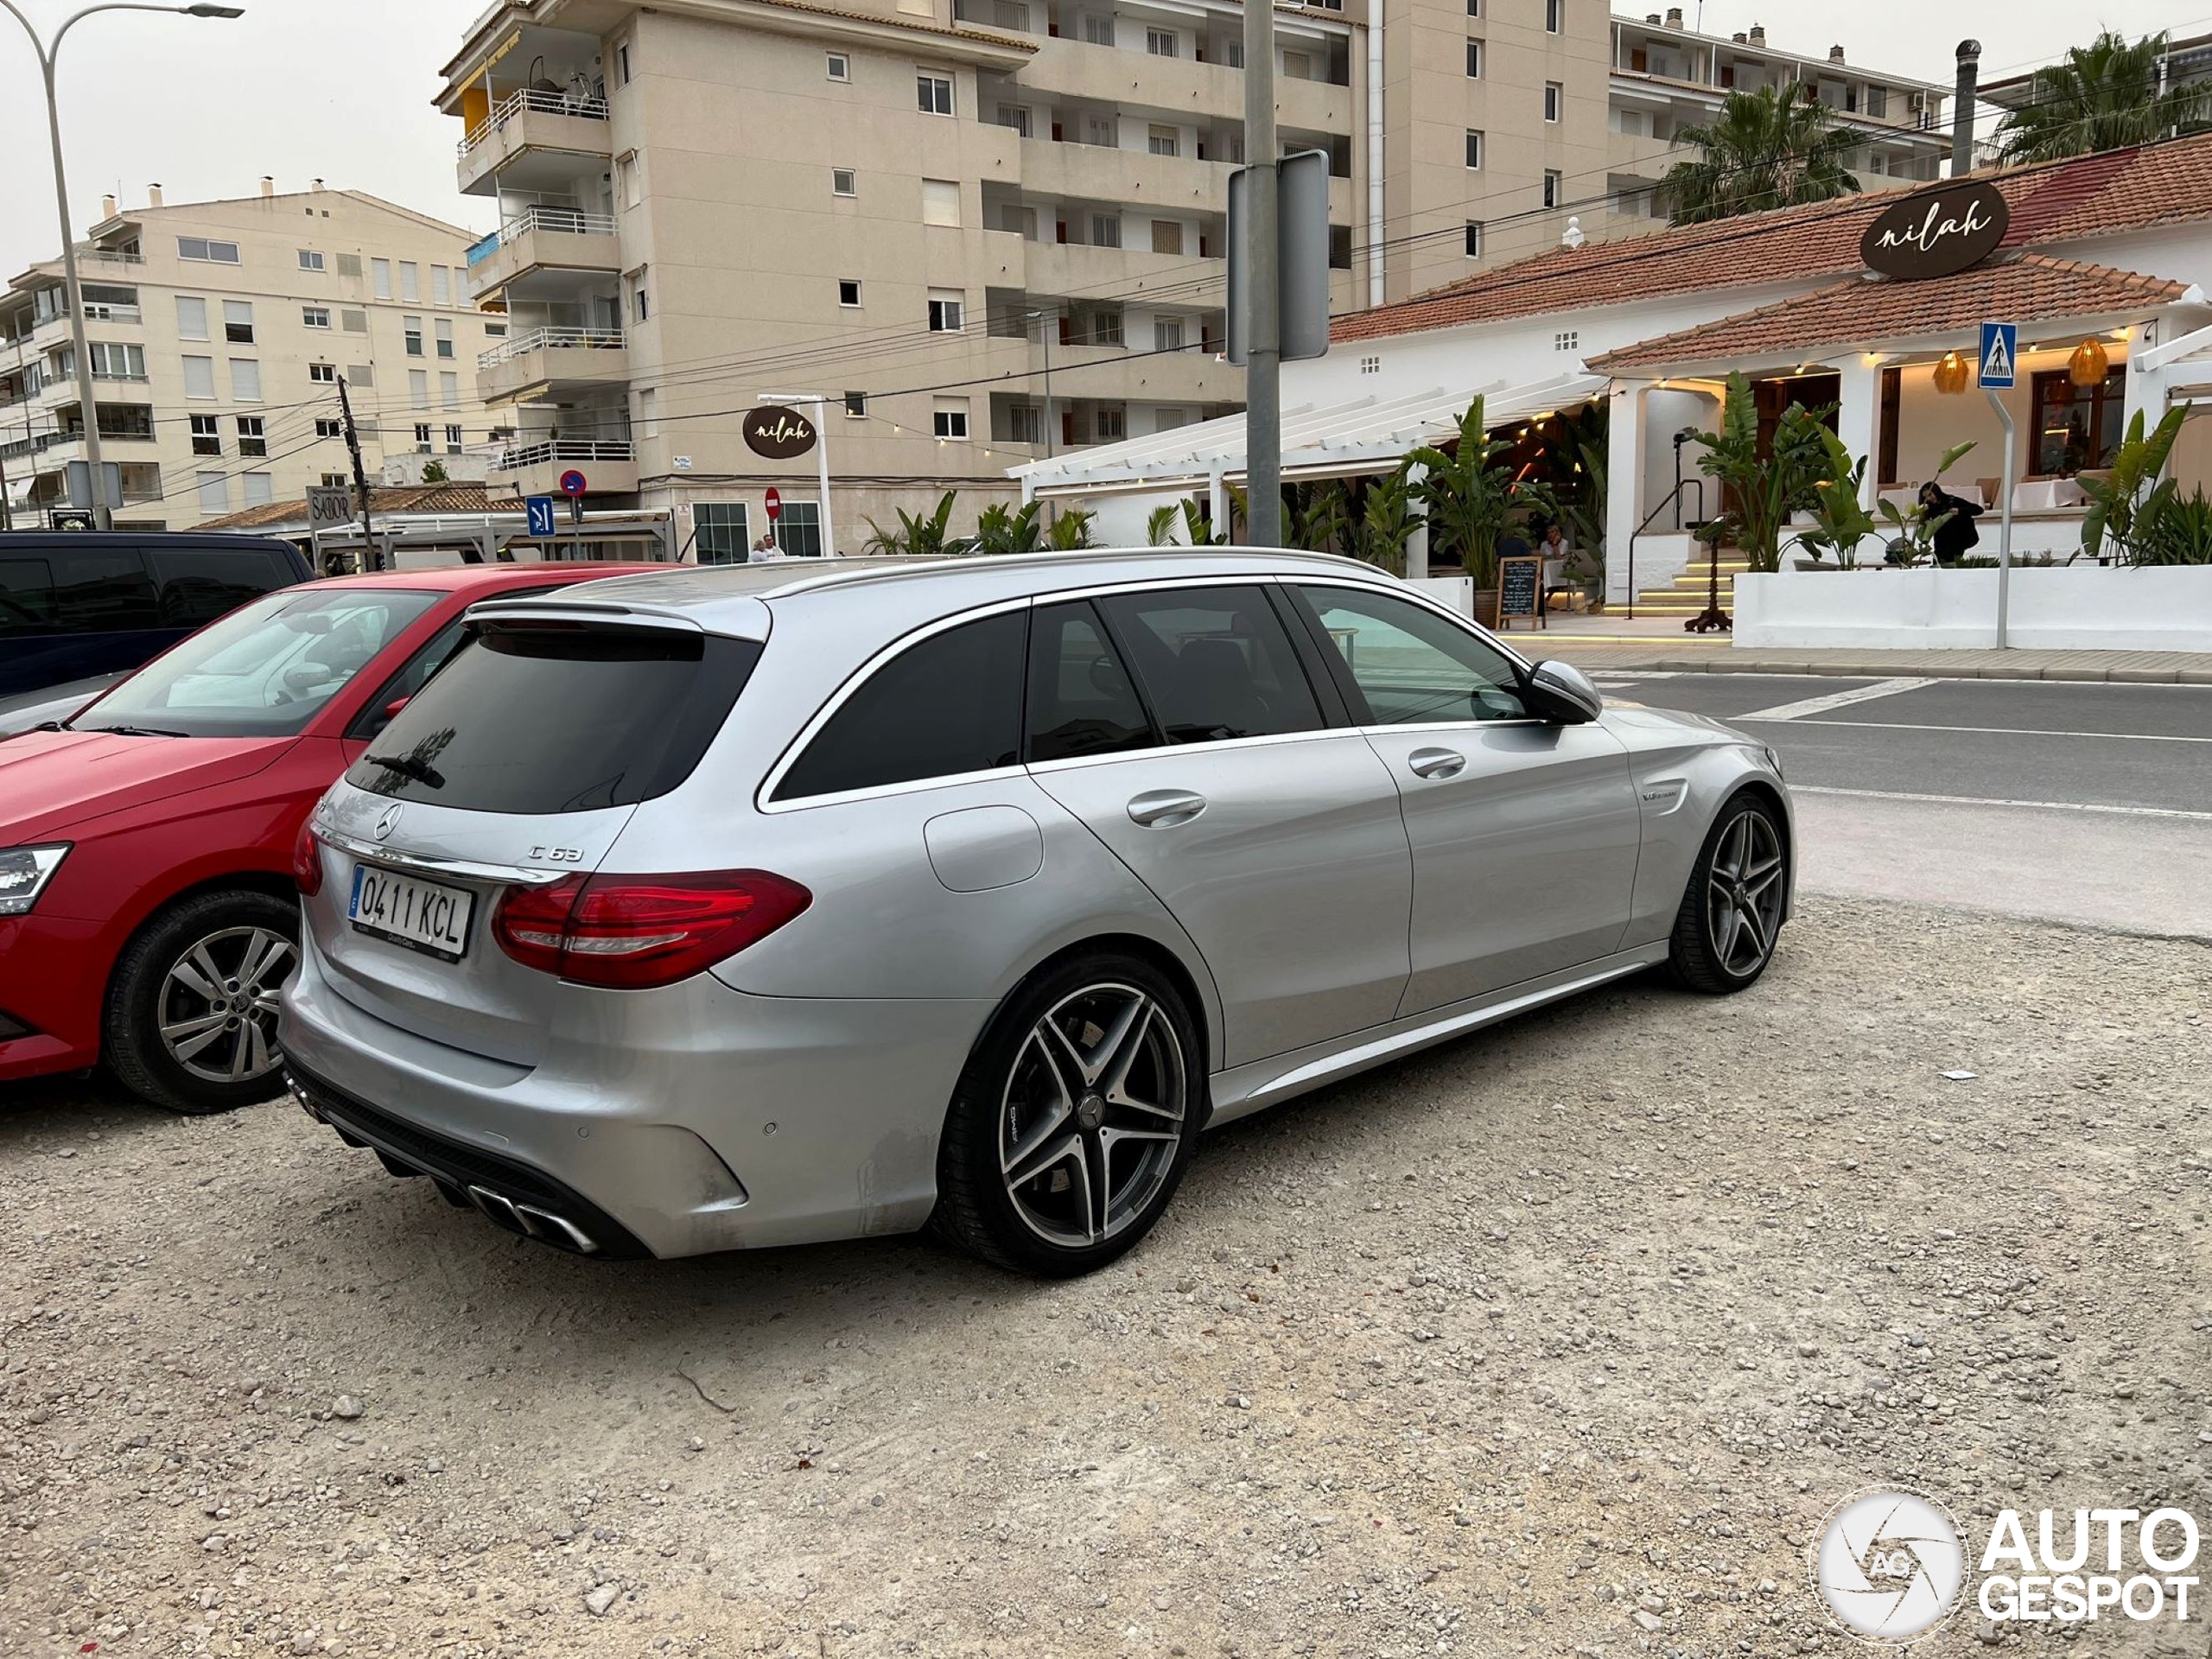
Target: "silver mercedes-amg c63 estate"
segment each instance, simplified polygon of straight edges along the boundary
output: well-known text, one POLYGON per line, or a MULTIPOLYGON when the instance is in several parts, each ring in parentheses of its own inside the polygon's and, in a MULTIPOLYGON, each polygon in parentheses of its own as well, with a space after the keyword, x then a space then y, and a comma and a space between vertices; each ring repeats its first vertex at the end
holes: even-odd
POLYGON ((475 607, 467 642, 321 802, 298 849, 308 938, 281 1025, 290 1087, 340 1137, 512 1230, 582 1254, 669 1255, 937 1228, 985 1258, 1043 1275, 1095 1268, 1141 1240, 1172 1198, 1201 1128, 1656 963, 1697 991, 1734 992, 1759 978, 1792 905, 1792 809, 1770 750, 1708 720, 1613 707, 1573 667, 1529 663, 1409 586, 1357 562, 1288 551, 1205 550, 675 569, 475 607))

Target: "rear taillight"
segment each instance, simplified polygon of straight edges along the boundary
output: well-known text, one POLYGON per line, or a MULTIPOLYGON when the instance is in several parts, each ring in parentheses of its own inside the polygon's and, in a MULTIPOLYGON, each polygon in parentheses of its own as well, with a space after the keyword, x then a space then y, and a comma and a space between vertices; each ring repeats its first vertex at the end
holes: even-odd
POLYGON ((302 823, 293 849, 293 872, 296 886, 303 896, 313 897, 320 892, 323 880, 321 845, 309 820, 302 823))
POLYGON ((524 965, 584 984, 616 988, 652 988, 688 978, 755 943, 801 913, 811 902, 807 888, 769 872, 744 870, 667 875, 575 874, 543 887, 510 888, 495 910, 492 929, 504 952, 524 965))

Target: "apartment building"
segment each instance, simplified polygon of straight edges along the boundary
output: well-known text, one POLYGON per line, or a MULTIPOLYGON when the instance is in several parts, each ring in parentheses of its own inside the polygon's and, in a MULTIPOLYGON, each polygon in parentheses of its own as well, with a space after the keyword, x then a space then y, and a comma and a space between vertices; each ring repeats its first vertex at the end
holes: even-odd
MULTIPOLYGON (((476 359, 505 334, 506 319, 477 310, 465 274, 470 232, 362 193, 322 188, 283 194, 264 177, 257 194, 233 200, 168 205, 153 186, 143 206, 120 211, 111 196, 77 253, 104 460, 119 465, 124 502, 114 516, 118 527, 185 529, 248 506, 300 498, 308 485, 352 481, 336 384, 346 380, 371 478, 381 476, 387 458, 430 456, 459 469, 493 437, 494 421, 477 392, 476 359)), ((60 257, 15 276, 0 298, 0 468, 18 526, 66 502, 67 462, 85 458, 84 428, 60 257)))
MULTIPOLYGON (((961 488, 965 524, 986 500, 1009 499, 1004 468, 1063 448, 1160 434, 1236 408, 1242 377, 1220 359, 1227 177, 1243 161, 1242 6, 1215 0, 504 0, 472 25, 437 101, 458 119, 460 188, 497 201, 500 228, 468 251, 469 294, 512 325, 479 359, 480 390, 516 429, 491 462, 493 487, 544 493, 572 470, 610 505, 676 507, 705 558, 738 557, 764 531, 766 491, 782 499, 778 538, 801 551, 820 545, 816 456, 764 460, 742 438, 745 410, 803 393, 822 398, 838 546, 857 551, 868 527, 961 488)), ((1638 229, 1679 126, 1713 113, 1727 87, 1800 75, 1907 169, 1934 166, 1933 88, 1682 29, 1679 14, 1632 25, 1590 0, 1322 0, 1275 8, 1281 143, 1329 155, 1332 306, 1340 313, 1399 298, 1558 240, 1638 229)))

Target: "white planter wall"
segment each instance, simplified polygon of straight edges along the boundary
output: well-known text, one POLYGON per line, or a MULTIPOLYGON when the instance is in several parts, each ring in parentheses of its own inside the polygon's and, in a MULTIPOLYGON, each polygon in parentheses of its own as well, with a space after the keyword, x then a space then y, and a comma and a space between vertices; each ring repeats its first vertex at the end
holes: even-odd
MULTIPOLYGON (((1741 575, 1736 578, 1733 643, 1739 647, 1987 648, 1994 645, 1998 570, 1916 569, 1741 575)), ((2077 565, 2013 569, 2010 588, 2008 644, 2018 648, 2212 651, 2212 566, 2136 569, 2077 565)))

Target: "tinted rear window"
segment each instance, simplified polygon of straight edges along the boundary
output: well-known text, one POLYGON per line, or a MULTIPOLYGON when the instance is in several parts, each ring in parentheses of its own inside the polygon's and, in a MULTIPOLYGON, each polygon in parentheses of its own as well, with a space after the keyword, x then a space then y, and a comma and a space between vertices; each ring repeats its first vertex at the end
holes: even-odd
POLYGON ((946 629, 909 647, 875 671, 837 709, 809 744, 775 791, 775 799, 786 800, 1013 766, 1018 760, 1027 619, 1021 612, 1008 612, 946 629))
POLYGON ((1167 741, 1179 744, 1288 734, 1320 728, 1325 723, 1287 634, 1261 588, 1207 587, 1114 595, 1103 601, 1105 610, 1131 657, 1167 741))
POLYGON ((666 793, 688 777, 727 718, 760 654, 758 642, 645 629, 517 627, 488 628, 461 651, 397 715, 346 776, 356 786, 390 797, 493 813, 557 813, 633 804, 666 793))

